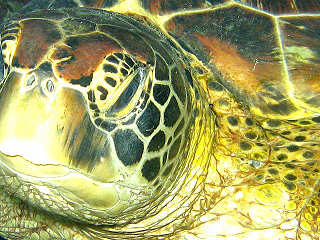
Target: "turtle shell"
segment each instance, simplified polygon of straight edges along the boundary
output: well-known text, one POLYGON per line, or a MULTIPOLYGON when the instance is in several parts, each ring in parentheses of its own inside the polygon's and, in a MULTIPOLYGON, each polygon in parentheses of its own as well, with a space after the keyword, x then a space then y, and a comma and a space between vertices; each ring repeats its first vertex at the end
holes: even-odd
POLYGON ((316 40, 319 33, 319 15, 320 3, 316 1, 306 1, 287 0, 280 3, 274 4, 269 1, 230 1, 226 0, 208 1, 175 1, 145 0, 131 5, 139 7, 130 9, 130 4, 124 3, 117 6, 118 1, 87 1, 83 0, 78 3, 71 1, 32 1, 21 11, 26 12, 36 9, 53 9, 63 7, 73 7, 78 6, 99 8, 126 13, 145 15, 151 17, 158 16, 154 23, 160 25, 187 52, 192 53, 208 67, 210 71, 216 73, 209 86, 224 85, 240 101, 257 114, 273 118, 294 119, 299 118, 307 112, 319 113, 319 106, 320 102, 318 82, 319 71, 318 63, 319 47, 316 40))

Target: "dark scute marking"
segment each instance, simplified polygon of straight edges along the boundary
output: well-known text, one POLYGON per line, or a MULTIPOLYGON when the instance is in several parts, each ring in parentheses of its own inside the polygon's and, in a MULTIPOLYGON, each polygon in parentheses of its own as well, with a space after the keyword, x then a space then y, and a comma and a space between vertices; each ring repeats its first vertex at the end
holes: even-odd
POLYGON ((249 139, 256 139, 257 138, 257 134, 253 132, 248 132, 244 134, 246 135, 245 136, 249 139))
POLYGON ((156 61, 155 76, 157 80, 169 80, 169 70, 166 63, 165 62, 161 57, 157 55, 156 57, 156 61))
POLYGON ((223 91, 224 89, 222 85, 218 82, 214 81, 210 82, 208 84, 209 89, 211 89, 217 91, 223 91))
POLYGON ((238 121, 235 117, 231 116, 228 116, 227 119, 230 125, 235 126, 239 125, 238 124, 238 121))
POLYGON ((86 87, 90 85, 93 77, 92 74, 89 76, 83 76, 78 79, 74 80, 76 79, 71 80, 72 85, 73 84, 76 84, 82 86, 82 87, 86 87))
POLYGON ((314 153, 310 151, 307 151, 302 154, 304 158, 305 158, 309 159, 314 157, 314 153))
POLYGON ((103 67, 105 72, 116 73, 118 72, 116 68, 117 67, 113 67, 115 66, 109 64, 105 64, 103 67))
POLYGON ((173 164, 170 164, 165 170, 162 174, 164 176, 168 176, 171 171, 173 167, 173 164))
POLYGON ((87 93, 87 94, 89 101, 94 102, 95 102, 96 99, 95 98, 94 92, 91 90, 90 89, 87 93))
POLYGON ((99 125, 104 121, 100 118, 96 118, 98 119, 94 119, 96 120, 94 121, 97 126, 101 126, 99 125))
POLYGON ((4 37, 1 39, 3 43, 5 41, 16 40, 16 37, 11 35, 4 37))
POLYGON ((303 120, 305 121, 302 121, 298 122, 302 125, 308 125, 312 123, 309 121, 303 120))
POLYGON ((52 66, 50 62, 45 62, 39 66, 39 69, 45 72, 51 72, 52 70, 52 66))
POLYGON ((307 138, 304 136, 297 136, 296 138, 295 136, 295 141, 301 142, 305 140, 307 138))
POLYGON ((128 66, 133 67, 135 64, 131 57, 127 56, 125 56, 125 62, 128 66))
POLYGON ((111 55, 112 56, 109 56, 106 60, 115 64, 118 64, 119 62, 119 61, 116 57, 111 55))
POLYGON ((180 132, 184 126, 184 119, 182 119, 179 124, 174 133, 174 136, 177 136, 180 132))
POLYGON ((245 121, 248 126, 252 126, 253 124, 253 120, 250 118, 246 118, 246 120, 245 121))
POLYGON ((186 95, 185 84, 184 86, 184 81, 181 74, 180 73, 177 68, 173 68, 171 72, 171 81, 174 89, 177 95, 183 104, 185 101, 186 95))
POLYGON ((98 109, 98 106, 96 104, 92 103, 89 105, 90 109, 94 110, 98 109))
POLYGON ((124 54, 120 53, 114 53, 115 56, 122 60, 124 59, 124 54))
POLYGON ((158 158, 154 158, 150 160, 148 160, 146 161, 143 166, 142 171, 142 176, 146 178, 149 182, 153 180, 157 177, 158 174, 160 169, 160 159, 158 158))
POLYGON ((3 31, 2 34, 3 36, 7 34, 18 34, 19 33, 19 29, 7 29, 3 31))
POLYGON ((187 80, 191 86, 192 88, 193 86, 193 79, 191 74, 189 70, 187 69, 185 69, 185 72, 187 80))
POLYGON ((281 161, 288 159, 288 156, 287 155, 282 153, 283 154, 279 154, 277 157, 278 160, 281 161))
POLYGON ((164 132, 160 130, 156 135, 154 135, 150 142, 148 146, 148 150, 149 152, 161 150, 160 149, 164 146, 165 142, 165 134, 164 132))
POLYGON ((267 123, 270 127, 277 127, 281 125, 281 122, 279 120, 275 120, 271 119, 273 120, 268 120, 267 123))
POLYGON ((170 148, 169 156, 169 160, 171 160, 176 157, 179 151, 181 142, 181 135, 177 138, 179 139, 176 139, 170 148))
POLYGON ((241 141, 240 144, 240 148, 245 151, 247 151, 251 149, 252 148, 251 144, 248 143, 244 141, 241 141))
POLYGON ((175 98, 176 97, 172 97, 165 111, 164 116, 164 123, 167 127, 171 127, 174 126, 174 125, 179 118, 180 114, 181 114, 180 111, 177 101, 175 98))
POLYGON ((100 100, 105 100, 108 94, 108 92, 104 87, 100 86, 98 86, 97 89, 99 91, 103 94, 100 95, 100 100))
POLYGON ((100 127, 107 131, 109 131, 109 132, 116 128, 117 125, 113 123, 105 121, 103 121, 100 125, 100 127))
POLYGON ((66 40, 66 44, 73 49, 76 49, 80 44, 79 37, 70 37, 66 40))
POLYGON ((154 98, 159 104, 164 105, 168 99, 170 92, 170 88, 168 86, 164 85, 155 84, 153 90, 153 96, 154 98))
POLYGON ((120 73, 121 71, 122 75, 126 77, 128 75, 128 71, 126 69, 122 68, 121 67, 120 73))
POLYGON ((292 144, 293 145, 289 145, 287 148, 289 152, 294 152, 299 150, 299 146, 292 144))
POLYGON ((136 74, 128 86, 123 92, 118 99, 113 105, 108 112, 111 113, 116 113, 120 111, 127 106, 132 99, 135 94, 136 93, 140 83, 140 74, 136 74))
POLYGON ((151 102, 150 101, 146 108, 142 115, 141 115, 137 121, 137 125, 141 133, 145 136, 150 136, 158 126, 160 121, 160 112, 156 106, 151 102))
POLYGON ((132 165, 139 162, 142 156, 144 147, 143 143, 133 131, 129 129, 125 129, 127 130, 117 130, 113 136, 113 138, 117 155, 120 160, 125 166, 132 165))
POLYGON ((105 78, 106 84, 107 82, 110 86, 115 87, 116 86, 116 82, 113 78, 109 77, 107 77, 105 78))
POLYGON ((313 118, 312 117, 312 121, 317 122, 315 123, 320 123, 320 116, 318 116, 313 118))
POLYGON ((65 58, 70 57, 70 54, 69 53, 66 49, 60 48, 59 47, 55 56, 57 59, 61 59, 65 58))
POLYGON ((290 181, 294 181, 298 178, 294 175, 292 174, 288 174, 284 177, 288 180, 290 181))
POLYGON ((274 175, 278 174, 278 170, 277 170, 273 168, 269 169, 268 170, 269 173, 274 175))

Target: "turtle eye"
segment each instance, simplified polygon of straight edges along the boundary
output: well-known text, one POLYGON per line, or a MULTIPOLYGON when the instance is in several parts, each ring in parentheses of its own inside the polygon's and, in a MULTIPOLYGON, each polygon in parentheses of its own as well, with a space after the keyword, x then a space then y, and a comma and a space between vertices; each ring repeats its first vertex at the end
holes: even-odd
POLYGON ((119 97, 107 112, 108 115, 124 115, 132 110, 133 105, 136 105, 133 103, 137 103, 138 100, 141 95, 143 88, 144 82, 147 76, 147 72, 144 68, 140 67, 132 74, 132 78, 128 81, 130 81, 126 88, 123 91, 119 97))

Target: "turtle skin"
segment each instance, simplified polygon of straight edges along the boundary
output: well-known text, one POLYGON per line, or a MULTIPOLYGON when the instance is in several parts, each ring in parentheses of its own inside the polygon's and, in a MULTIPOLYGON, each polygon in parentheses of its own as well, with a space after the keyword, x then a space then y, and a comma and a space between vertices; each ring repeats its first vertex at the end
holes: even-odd
POLYGON ((33 1, 24 8, 26 12, 31 8, 48 9, 16 17, 5 24, 0 37, 5 70, 0 93, 0 166, 1 171, 0 214, 0 234, 9 239, 265 239, 319 239, 319 93, 318 79, 319 75, 319 3, 315 1, 283 1, 276 4, 268 1, 187 1, 171 1, 76 1, 33 1), (72 8, 78 6, 91 8, 72 8))

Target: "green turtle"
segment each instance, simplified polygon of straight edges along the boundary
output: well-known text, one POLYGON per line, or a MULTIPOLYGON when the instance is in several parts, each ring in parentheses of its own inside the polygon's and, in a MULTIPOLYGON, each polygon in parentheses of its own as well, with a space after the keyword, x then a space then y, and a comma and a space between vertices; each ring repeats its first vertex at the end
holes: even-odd
POLYGON ((320 107, 319 66, 320 4, 316 1, 232 1, 224 0, 194 1, 128 0, 98 1, 94 0, 42 1, 32 0, 14 17, 2 24, 1 37, 2 63, 4 71, 0 89, 0 235, 8 239, 74 239, 78 240, 99 239, 262 239, 319 239, 320 215, 320 173, 319 150, 320 107))

